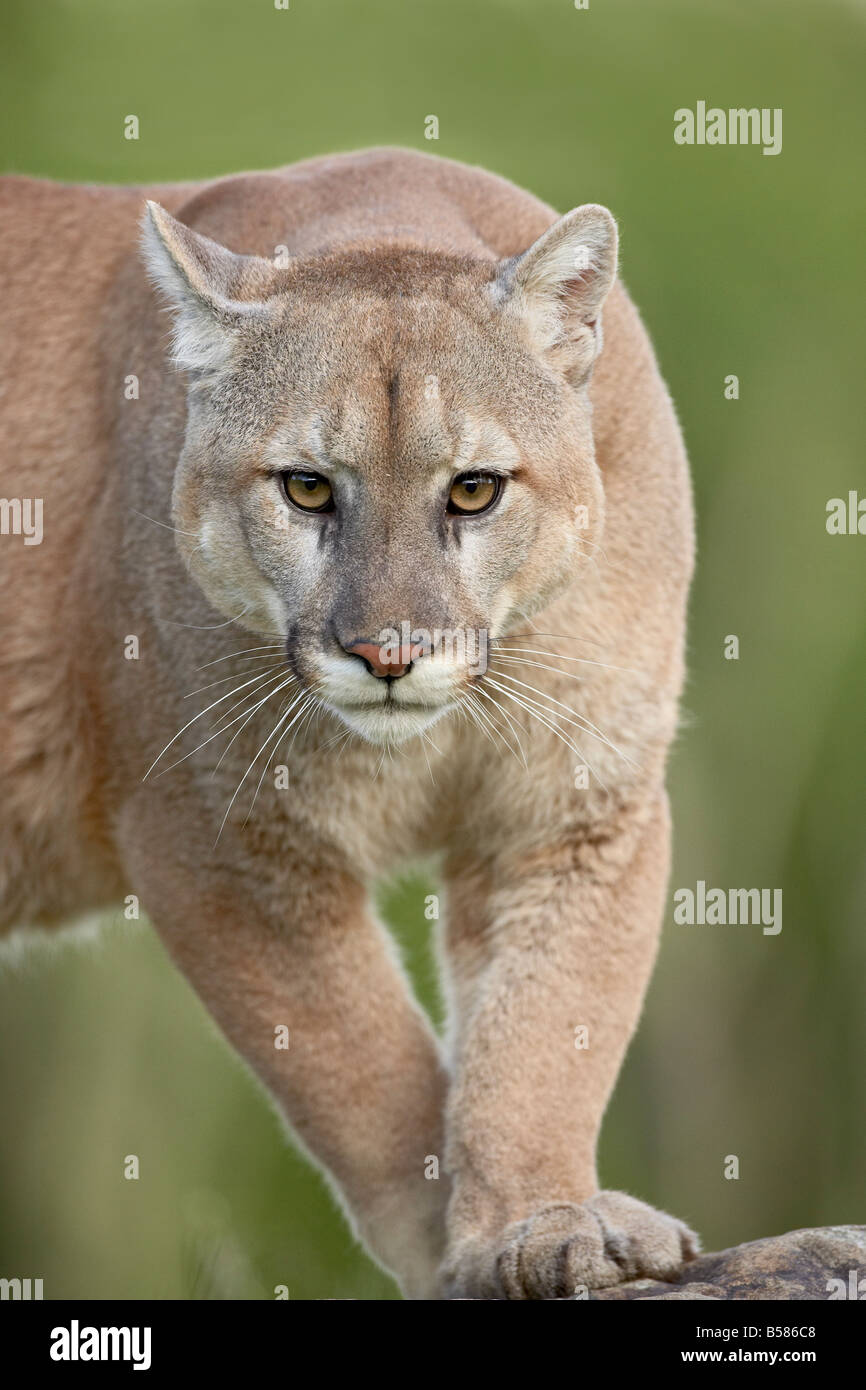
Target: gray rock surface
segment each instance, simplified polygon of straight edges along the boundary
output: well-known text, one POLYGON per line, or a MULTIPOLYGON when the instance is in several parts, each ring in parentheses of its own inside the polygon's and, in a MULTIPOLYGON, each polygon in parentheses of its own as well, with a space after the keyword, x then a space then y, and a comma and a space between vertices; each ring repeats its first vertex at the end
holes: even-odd
POLYGON ((643 1299, 686 1300, 826 1300, 834 1297, 866 1301, 866 1226, 851 1225, 793 1231, 784 1235, 753 1241, 715 1253, 703 1254, 685 1267, 676 1281, 670 1283, 646 1279, 590 1292, 589 1299, 605 1301, 643 1299))

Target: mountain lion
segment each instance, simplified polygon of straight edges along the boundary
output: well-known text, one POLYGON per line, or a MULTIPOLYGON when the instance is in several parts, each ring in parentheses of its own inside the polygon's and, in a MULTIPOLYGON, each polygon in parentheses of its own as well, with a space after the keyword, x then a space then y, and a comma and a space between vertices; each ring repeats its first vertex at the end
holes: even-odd
POLYGON ((384 149, 196 184, 143 188, 68 186, 13 176, 2 181, 3 634, 2 639, 2 925, 48 926, 137 897, 177 964, 333 1184, 357 1233, 410 1298, 549 1299, 639 1276, 670 1277, 697 1248, 687 1227, 630 1196, 598 1189, 595 1156, 600 1122, 640 1011, 657 944, 670 856, 664 762, 676 723, 693 544, 690 490, 680 431, 646 333, 616 274, 616 225, 606 208, 584 204, 563 217, 495 175, 423 154, 384 149), (438 865, 444 900, 440 939, 449 1021, 443 1040, 431 1028, 369 903, 372 884, 422 858, 438 865), (23 533, 38 506, 43 534, 23 533))

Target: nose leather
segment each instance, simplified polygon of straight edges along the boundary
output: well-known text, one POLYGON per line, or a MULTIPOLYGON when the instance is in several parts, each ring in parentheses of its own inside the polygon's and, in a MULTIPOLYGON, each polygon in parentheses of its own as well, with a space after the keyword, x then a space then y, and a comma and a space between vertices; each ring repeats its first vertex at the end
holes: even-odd
POLYGON ((399 656, 395 653, 393 658, 383 655, 386 650, 381 644, 362 640, 348 644, 344 648, 349 654, 357 656, 365 662, 374 676, 381 678, 396 678, 405 675, 413 661, 423 654, 425 649, 423 644, 402 645, 399 649, 399 656))

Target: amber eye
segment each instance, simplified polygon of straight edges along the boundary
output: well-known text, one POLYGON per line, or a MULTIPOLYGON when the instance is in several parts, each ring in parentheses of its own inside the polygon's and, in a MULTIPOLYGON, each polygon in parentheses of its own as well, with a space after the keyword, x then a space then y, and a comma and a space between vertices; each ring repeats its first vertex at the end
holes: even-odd
POLYGON ((330 483, 322 476, 316 473, 304 470, 296 470, 283 474, 283 487, 288 500, 301 510, 311 512, 324 512, 333 510, 333 496, 330 483))
POLYGON ((496 500, 501 490, 501 479, 498 475, 480 472, 462 474, 452 482, 446 509, 453 514, 466 515, 480 514, 490 508, 496 500))

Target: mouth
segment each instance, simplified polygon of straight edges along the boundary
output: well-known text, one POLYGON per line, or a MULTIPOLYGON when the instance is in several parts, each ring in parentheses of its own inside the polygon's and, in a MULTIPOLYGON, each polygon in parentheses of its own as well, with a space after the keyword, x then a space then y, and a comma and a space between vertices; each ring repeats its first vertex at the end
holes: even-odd
POLYGON ((396 701, 391 696, 382 701, 362 703, 356 702, 326 702, 331 712, 353 731, 366 741, 378 745, 391 745, 404 742, 423 733, 449 711, 454 703, 450 701, 438 704, 396 701))
POLYGON ((413 711, 423 711, 429 714, 438 714, 444 711, 446 705, 417 702, 397 701, 389 696, 383 701, 360 703, 341 702, 332 706, 336 713, 348 712, 355 713, 381 713, 394 714, 413 711))

